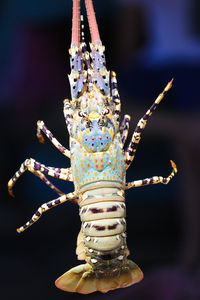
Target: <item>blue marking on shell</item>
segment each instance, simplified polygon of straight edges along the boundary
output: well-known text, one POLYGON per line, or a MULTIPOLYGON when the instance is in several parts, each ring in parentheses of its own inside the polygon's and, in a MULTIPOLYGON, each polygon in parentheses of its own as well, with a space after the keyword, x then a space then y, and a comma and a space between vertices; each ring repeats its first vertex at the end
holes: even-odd
POLYGON ((89 134, 88 135, 86 131, 85 130, 83 134, 81 143, 88 152, 99 152, 106 151, 109 147, 112 142, 113 138, 109 132, 108 129, 110 126, 107 128, 105 128, 105 133, 102 132, 101 128, 99 128, 97 121, 93 121, 92 124, 93 125, 91 130, 89 134))
POLYGON ((98 71, 103 68, 105 67, 105 63, 106 63, 105 59, 105 55, 102 53, 101 53, 94 48, 93 46, 92 49, 92 53, 93 67, 94 71, 98 71))
POLYGON ((82 54, 80 50, 79 51, 75 53, 75 54, 70 57, 70 65, 72 70, 81 72, 83 70, 82 59, 82 54))
POLYGON ((98 73, 94 73, 93 78, 93 83, 94 81, 99 90, 103 92, 104 95, 110 95, 110 88, 108 82, 109 84, 109 72, 106 71, 105 74, 107 75, 102 76, 98 73))
POLYGON ((84 185, 98 181, 105 181, 118 182, 124 185, 125 181, 125 176, 126 172, 125 169, 125 165, 123 157, 124 155, 123 151, 120 147, 119 141, 117 137, 115 139, 108 150, 104 152, 88 153, 81 144, 78 143, 72 144, 73 153, 71 163, 72 170, 74 181, 75 189, 78 190, 84 185))

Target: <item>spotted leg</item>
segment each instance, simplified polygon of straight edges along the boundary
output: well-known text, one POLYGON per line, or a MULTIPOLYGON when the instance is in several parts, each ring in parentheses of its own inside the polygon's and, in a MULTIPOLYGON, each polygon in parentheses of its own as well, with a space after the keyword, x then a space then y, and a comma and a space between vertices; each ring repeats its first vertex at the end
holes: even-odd
POLYGON ((125 152, 124 161, 125 159, 125 165, 126 169, 128 169, 132 162, 135 156, 136 150, 141 138, 141 134, 145 127, 146 127, 147 121, 152 114, 155 109, 156 109, 158 105, 164 97, 167 92, 171 89, 173 80, 173 78, 167 85, 163 91, 157 98, 153 104, 143 117, 140 120, 137 125, 133 135, 132 138, 132 139, 128 147, 125 152))
POLYGON ((41 164, 33 159, 31 157, 30 159, 26 159, 21 165, 20 169, 13 176, 8 183, 8 190, 10 195, 13 196, 13 192, 12 190, 14 185, 19 177, 27 170, 39 177, 51 188, 60 195, 63 195, 64 193, 54 186, 43 174, 44 173, 50 176, 60 179, 68 181, 72 181, 71 169, 70 168, 66 169, 62 168, 58 168, 48 167, 43 164, 41 164))
POLYGON ((127 138, 129 129, 129 125, 131 117, 129 115, 125 115, 120 127, 119 132, 120 130, 121 137, 121 141, 123 147, 125 143, 127 138))
POLYGON ((40 218, 42 214, 52 208, 69 200, 72 201, 76 200, 77 199, 77 195, 73 192, 66 195, 64 195, 54 200, 48 202, 41 205, 36 212, 28 222, 24 225, 17 229, 17 232, 20 233, 27 229, 29 227, 33 224, 40 218))
POLYGON ((70 151, 65 148, 65 147, 61 145, 49 130, 48 130, 43 121, 38 121, 37 124, 37 136, 40 142, 44 143, 44 139, 42 134, 41 131, 46 135, 56 148, 60 150, 62 153, 63 154, 69 158, 70 158, 70 151))
POLYGON ((168 177, 164 178, 161 176, 153 176, 152 178, 148 178, 131 182, 127 183, 125 189, 129 189, 133 187, 139 187, 147 185, 160 183, 167 184, 170 182, 170 181, 174 176, 177 172, 177 168, 175 163, 172 160, 170 161, 172 166, 172 171, 168 177))

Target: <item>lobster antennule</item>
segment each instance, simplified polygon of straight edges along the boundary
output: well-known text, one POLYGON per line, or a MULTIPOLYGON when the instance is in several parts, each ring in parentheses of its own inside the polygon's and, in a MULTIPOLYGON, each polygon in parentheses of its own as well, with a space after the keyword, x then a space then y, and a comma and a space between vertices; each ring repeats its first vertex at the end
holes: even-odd
POLYGON ((73 0, 73 12, 72 29, 72 38, 71 42, 73 46, 74 45, 79 46, 80 38, 80 0, 73 0))
POLYGON ((92 42, 93 44, 98 43, 102 42, 101 41, 100 37, 97 23, 92 0, 85 0, 85 4, 87 12, 88 19, 90 31, 92 42))

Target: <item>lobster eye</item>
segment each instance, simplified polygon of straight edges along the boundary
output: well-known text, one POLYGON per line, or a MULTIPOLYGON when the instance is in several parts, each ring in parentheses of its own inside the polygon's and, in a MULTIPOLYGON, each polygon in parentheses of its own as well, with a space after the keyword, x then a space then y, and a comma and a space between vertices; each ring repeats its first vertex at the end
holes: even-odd
POLYGON ((110 110, 107 108, 105 108, 102 113, 102 115, 105 115, 109 114, 110 110))

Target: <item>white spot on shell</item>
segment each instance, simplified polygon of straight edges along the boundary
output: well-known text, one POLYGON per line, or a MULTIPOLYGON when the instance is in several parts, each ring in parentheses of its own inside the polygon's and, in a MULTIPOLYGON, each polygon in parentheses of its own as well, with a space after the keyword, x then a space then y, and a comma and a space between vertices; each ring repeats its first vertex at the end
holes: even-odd
POLYGON ((82 200, 86 200, 88 197, 87 193, 86 193, 82 196, 82 200))
POLYGON ((117 240, 120 240, 120 236, 118 234, 116 237, 117 240))
POLYGON ((118 260, 123 260, 123 255, 119 255, 121 256, 118 256, 118 260))
POLYGON ((95 222, 93 221, 90 222, 90 227, 92 228, 95 224, 95 222))
POLYGON ((118 195, 123 196, 123 192, 121 190, 117 192, 118 195))
POLYGON ((96 262, 97 264, 97 260, 95 259, 91 259, 91 262, 95 264, 96 262))
POLYGON ((84 228, 86 228, 88 223, 86 222, 84 222, 83 227, 84 228))
POLYGON ((95 251, 92 249, 87 250, 91 253, 95 251))
POLYGON ((97 243, 98 241, 98 239, 96 238, 94 238, 94 243, 97 243))
POLYGON ((86 241, 88 241, 88 242, 92 239, 89 237, 90 236, 86 237, 86 241))

